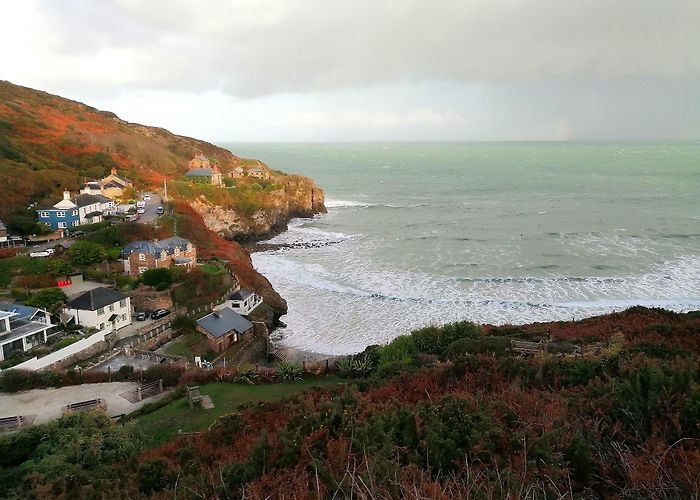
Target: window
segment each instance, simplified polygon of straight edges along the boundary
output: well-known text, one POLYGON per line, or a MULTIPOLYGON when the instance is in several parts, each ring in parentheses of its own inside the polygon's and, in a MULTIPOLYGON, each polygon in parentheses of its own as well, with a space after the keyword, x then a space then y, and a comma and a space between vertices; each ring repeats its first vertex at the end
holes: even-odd
POLYGON ((139 267, 138 270, 139 274, 143 273, 144 272, 149 268, 146 267, 139 267))
POLYGON ((58 223, 57 227, 60 228, 65 228, 67 227, 67 223, 65 222, 58 222, 58 223))
POLYGON ((121 317, 121 318, 124 322, 125 320, 126 322, 127 316, 126 314, 122 314, 121 317))
POLYGON ((72 225, 75 227, 79 226, 79 221, 77 220, 75 221, 73 221, 72 225))
POLYGON ((100 330, 104 329, 105 325, 105 323, 100 323, 99 328, 100 330))
POLYGON ((141 253, 140 253, 138 258, 140 262, 141 261, 145 261, 146 259, 146 258, 145 254, 141 253))
POLYGON ((104 314, 105 310, 104 312, 104 307, 101 307, 97 309, 97 315, 101 315, 104 314))
POLYGON ((78 215, 78 210, 73 210, 72 213, 73 216, 78 215))
POLYGON ((39 216, 42 217, 48 217, 50 216, 49 212, 45 211, 41 211, 40 213, 39 211, 39 216))
POLYGON ((110 304, 109 306, 109 310, 110 312, 114 311, 114 304, 110 304))
POLYGON ((63 211, 58 211, 56 214, 57 217, 65 217, 65 212, 63 211))
POLYGON ((126 307, 126 299, 121 299, 119 303, 121 309, 122 308, 126 307))

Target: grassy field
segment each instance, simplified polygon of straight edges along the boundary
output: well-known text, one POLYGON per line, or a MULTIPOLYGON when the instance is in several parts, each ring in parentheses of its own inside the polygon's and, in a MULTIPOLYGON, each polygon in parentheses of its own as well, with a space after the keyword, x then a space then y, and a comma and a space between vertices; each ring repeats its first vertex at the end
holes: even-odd
POLYGON ((222 383, 213 383, 200 386, 200 393, 210 395, 215 407, 210 410, 205 410, 200 406, 190 407, 185 397, 179 399, 151 413, 136 419, 137 426, 143 431, 147 445, 152 446, 169 440, 177 436, 178 430, 185 432, 199 431, 205 429, 219 416, 236 411, 239 404, 251 402, 280 400, 295 395, 315 386, 327 387, 336 385, 342 381, 336 377, 325 377, 317 379, 312 379, 289 383, 250 385, 245 385, 222 383))
POLYGON ((198 344, 203 342, 203 336, 198 333, 194 332, 192 333, 180 336, 177 340, 171 343, 165 350, 165 354, 173 356, 181 356, 192 360, 195 353, 193 348, 198 344))

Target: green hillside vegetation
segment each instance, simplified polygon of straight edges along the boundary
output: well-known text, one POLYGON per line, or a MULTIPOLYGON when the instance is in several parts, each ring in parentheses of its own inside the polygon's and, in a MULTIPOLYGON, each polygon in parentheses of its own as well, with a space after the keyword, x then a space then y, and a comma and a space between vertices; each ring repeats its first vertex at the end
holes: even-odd
POLYGON ((311 390, 280 402, 304 385, 267 384, 253 372, 215 370, 181 375, 180 384, 197 383, 213 396, 222 415, 212 422, 213 413, 189 408, 183 398, 154 406, 123 427, 92 416, 81 416, 0 438, 0 488, 19 496, 88 498, 99 488, 101 496, 163 498, 410 498, 614 498, 695 498, 700 470, 700 315, 637 308, 575 323, 561 322, 510 327, 482 327, 468 323, 423 328, 383 346, 374 346, 340 364, 339 370, 349 383, 311 390), (534 356, 522 356, 509 349, 512 339, 548 340, 557 348, 534 356), (200 434, 172 439, 178 430, 205 430, 200 434), (64 449, 57 445, 65 432, 72 442, 64 449), (575 346, 595 348, 575 355, 575 346), (70 481, 55 470, 70 471, 70 481), (130 446, 118 445, 129 438, 130 446), (86 462, 85 453, 95 454, 86 462))

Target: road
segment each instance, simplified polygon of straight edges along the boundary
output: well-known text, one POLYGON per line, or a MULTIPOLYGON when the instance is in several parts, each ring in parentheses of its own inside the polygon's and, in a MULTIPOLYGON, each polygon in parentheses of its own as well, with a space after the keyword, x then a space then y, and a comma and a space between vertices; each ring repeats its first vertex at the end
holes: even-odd
POLYGON ((162 206, 162 201, 160 195, 153 193, 147 193, 142 194, 144 195, 150 195, 150 200, 146 201, 145 213, 141 215, 139 222, 144 223, 151 223, 155 222, 158 217, 156 213, 157 207, 162 206))

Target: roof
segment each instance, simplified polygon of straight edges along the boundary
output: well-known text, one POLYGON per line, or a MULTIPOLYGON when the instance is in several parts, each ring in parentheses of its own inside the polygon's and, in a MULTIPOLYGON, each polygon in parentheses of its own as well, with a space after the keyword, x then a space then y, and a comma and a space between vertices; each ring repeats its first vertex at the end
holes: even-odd
POLYGON ((74 203, 79 207, 84 207, 89 205, 102 203, 98 196, 99 195, 84 194, 80 194, 73 199, 74 203))
POLYGON ((122 189, 127 186, 123 184, 114 180, 111 180, 111 181, 104 184, 102 188, 117 188, 122 189))
POLYGON ((249 290, 244 289, 240 289, 229 296, 230 301, 231 300, 245 300, 251 296, 254 295, 254 292, 249 290))
POLYGON ((147 253, 157 257, 163 251, 171 255, 175 252, 175 248, 179 248, 183 251, 186 251, 188 244, 191 244, 190 241, 179 237, 172 237, 159 241, 146 241, 142 240, 133 242, 124 247, 122 251, 122 256, 127 257, 135 252, 142 253, 147 253))
POLYGON ((10 331, 8 332, 4 332, 0 337, 0 342, 4 343, 34 334, 43 331, 47 330, 55 325, 47 323, 41 323, 33 321, 29 321, 22 319, 16 319, 15 321, 11 320, 10 331))
POLYGON ((213 312, 197 321, 198 325, 212 336, 218 338, 223 336, 232 331, 239 333, 243 333, 253 327, 253 324, 245 318, 235 312, 230 307, 226 307, 219 310, 218 314, 213 312))
POLYGON ((112 202, 114 201, 110 198, 106 196, 100 194, 92 195, 100 200, 100 203, 107 203, 112 202))
POLYGON ((28 306, 21 304, 15 303, 5 302, 0 304, 0 311, 9 312, 13 312, 17 314, 16 318, 26 319, 30 319, 39 312, 44 314, 47 312, 39 308, 28 306))
POLYGON ((249 168, 249 172, 265 172, 265 170, 263 168, 259 167, 254 167, 250 169, 249 168))
POLYGON ((63 198, 52 207, 54 208, 49 208, 48 210, 54 209, 57 210, 66 210, 76 208, 77 205, 72 201, 73 200, 63 198))
POLYGON ((192 261, 192 259, 188 257, 179 257, 174 259, 173 259, 176 264, 190 264, 192 261))
POLYGON ((97 182, 89 182, 85 184, 86 188, 100 190, 101 188, 99 183, 97 182))
POLYGON ((86 218, 90 218, 103 215, 101 211, 94 211, 86 214, 85 215, 86 218))
POLYGON ((185 176, 196 177, 211 177, 214 173, 213 169, 209 168, 193 168, 188 171, 185 175, 185 176))
POLYGON ((83 293, 68 302, 68 307, 72 309, 87 310, 93 311, 127 298, 128 296, 120 292, 108 288, 100 287, 101 288, 96 288, 83 293))

